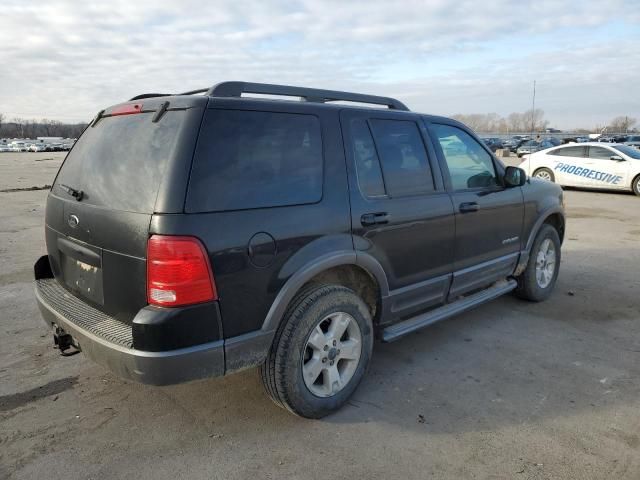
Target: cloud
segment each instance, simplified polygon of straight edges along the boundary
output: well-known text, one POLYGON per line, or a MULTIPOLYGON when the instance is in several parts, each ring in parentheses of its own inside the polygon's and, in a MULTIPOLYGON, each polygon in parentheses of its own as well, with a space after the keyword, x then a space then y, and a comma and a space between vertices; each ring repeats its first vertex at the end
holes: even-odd
POLYGON ((630 93, 638 85, 640 66, 638 52, 640 5, 637 1, 612 0, 604 9, 601 2, 530 1, 517 3, 497 1, 483 5, 470 1, 349 1, 202 2, 191 0, 176 2, 157 0, 100 2, 5 0, 0 18, 0 110, 10 117, 47 117, 65 120, 86 120, 103 107, 149 91, 179 92, 230 79, 295 84, 395 95, 420 112, 450 114, 458 112, 493 111, 504 114, 528 107, 532 78, 539 80, 541 101, 547 96, 551 103, 542 106, 557 124, 583 121, 586 106, 595 121, 606 121, 606 116, 640 113, 638 102, 630 93), (610 28, 616 35, 611 40, 591 34, 610 28), (523 49, 520 55, 513 53, 516 46, 523 49))

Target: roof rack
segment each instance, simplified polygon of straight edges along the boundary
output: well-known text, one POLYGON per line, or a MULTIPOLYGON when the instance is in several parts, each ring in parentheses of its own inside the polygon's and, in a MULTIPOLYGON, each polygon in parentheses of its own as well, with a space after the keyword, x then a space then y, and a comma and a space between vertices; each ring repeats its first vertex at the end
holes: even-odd
MULTIPOLYGON (((216 84, 210 88, 199 89, 185 92, 176 95, 190 95, 204 93, 208 96, 217 97, 240 97, 245 93, 297 97, 307 102, 325 103, 335 101, 341 101, 362 103, 387 106, 389 109, 405 111, 409 111, 408 107, 397 99, 386 97, 339 91, 271 84, 267 84, 235 81, 229 81, 216 84)), ((148 98, 166 96, 171 94, 155 94, 143 94, 133 97, 130 101, 148 98)))
POLYGON ((310 88, 282 85, 230 81, 220 83, 210 88, 207 92, 207 96, 222 97, 241 97, 243 93, 273 95, 298 97, 305 101, 322 103, 334 101, 342 101, 384 105, 391 109, 409 111, 408 107, 398 100, 394 98, 339 91, 310 88))

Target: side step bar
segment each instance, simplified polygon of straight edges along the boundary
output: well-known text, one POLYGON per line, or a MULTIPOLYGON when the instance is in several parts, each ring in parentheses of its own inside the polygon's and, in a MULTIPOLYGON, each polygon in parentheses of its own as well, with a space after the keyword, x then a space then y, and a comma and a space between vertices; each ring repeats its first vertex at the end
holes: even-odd
POLYGON ((517 284, 516 280, 511 279, 498 282, 486 289, 472 295, 460 298, 452 303, 448 304, 385 328, 382 332, 382 341, 387 342, 394 341, 412 332, 423 328, 450 317, 466 311, 509 292, 516 288, 517 284))

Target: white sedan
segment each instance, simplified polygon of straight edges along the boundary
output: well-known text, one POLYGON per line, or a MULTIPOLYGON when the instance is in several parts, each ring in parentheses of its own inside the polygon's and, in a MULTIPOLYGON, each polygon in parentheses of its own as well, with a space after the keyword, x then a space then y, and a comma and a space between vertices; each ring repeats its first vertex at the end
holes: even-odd
POLYGON ((640 196, 640 150, 624 144, 606 144, 594 142, 577 144, 566 144, 537 152, 526 157, 520 165, 530 176, 554 182, 564 186, 606 189, 631 190, 640 196))

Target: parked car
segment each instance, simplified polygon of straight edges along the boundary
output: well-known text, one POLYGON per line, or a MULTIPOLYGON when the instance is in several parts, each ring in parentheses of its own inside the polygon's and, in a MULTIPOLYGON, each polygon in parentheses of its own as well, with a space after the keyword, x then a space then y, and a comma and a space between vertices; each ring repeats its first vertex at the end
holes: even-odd
POLYGON ((0 152, 7 152, 11 151, 11 149, 8 145, 4 144, 0 144, 0 152))
POLYGON ((492 151, 492 152, 496 152, 498 149, 502 149, 503 148, 503 144, 501 139, 497 138, 484 138, 482 139, 485 143, 492 151))
POLYGON ((559 138, 555 137, 547 137, 541 142, 545 145, 552 146, 558 146, 562 144, 562 142, 559 138))
POLYGON ((60 351, 68 353, 77 349, 122 377, 155 385, 172 384, 259 366, 266 391, 277 404, 303 417, 319 418, 337 409, 349 399, 367 370, 375 337, 388 342, 512 291, 530 301, 542 301, 552 293, 559 270, 565 222, 562 191, 558 185, 535 179, 528 183, 523 169, 504 166, 467 126, 448 118, 414 113, 396 99, 335 91, 239 82, 225 82, 201 91, 206 95, 142 95, 98 113, 64 161, 47 198, 45 229, 47 252, 34 266, 37 303, 60 351), (245 97, 245 93, 286 96, 287 100, 245 97), (361 103, 388 108, 364 108, 361 103))
POLYGON ((28 151, 28 145, 24 142, 19 141, 15 141, 8 145, 10 146, 12 152, 24 152, 28 151))
POLYGON ((521 157, 524 155, 533 153, 538 151, 542 149, 542 143, 535 140, 529 140, 522 143, 516 150, 517 156, 521 157))
POLYGON ((33 144, 29 146, 28 150, 31 152, 42 152, 46 150, 46 148, 44 144, 33 144))
POLYGON ((625 145, 636 147, 640 147, 640 135, 630 135, 628 136, 627 136, 624 142, 625 145))
POLYGON ((522 137, 518 139, 512 139, 514 140, 508 142, 508 146, 509 150, 513 153, 517 153, 517 149, 527 142, 530 141, 530 137, 522 137))
POLYGON ((640 196, 640 150, 624 144, 603 144, 599 142, 591 142, 582 144, 565 145, 532 154, 520 165, 529 175, 565 186, 604 189, 631 190, 640 196))

